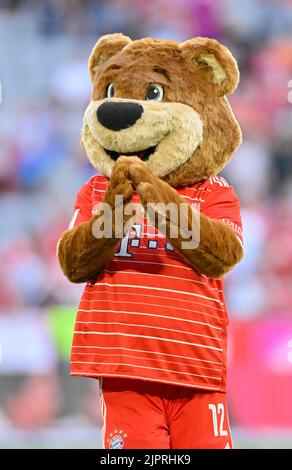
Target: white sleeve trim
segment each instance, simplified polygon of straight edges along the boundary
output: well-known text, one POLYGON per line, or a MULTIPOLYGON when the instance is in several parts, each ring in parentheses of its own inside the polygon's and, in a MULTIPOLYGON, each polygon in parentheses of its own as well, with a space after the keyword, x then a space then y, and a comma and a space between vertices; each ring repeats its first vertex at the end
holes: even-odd
POLYGON ((76 209, 74 213, 73 217, 68 227, 68 230, 72 229, 72 227, 73 229, 78 215, 80 211, 80 209, 76 209))

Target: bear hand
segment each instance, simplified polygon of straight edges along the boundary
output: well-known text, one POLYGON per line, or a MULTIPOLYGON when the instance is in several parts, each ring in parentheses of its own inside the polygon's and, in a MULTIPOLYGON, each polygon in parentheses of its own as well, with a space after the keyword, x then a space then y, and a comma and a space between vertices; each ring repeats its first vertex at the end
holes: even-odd
POLYGON ((134 188, 129 179, 129 174, 128 172, 129 164, 127 161, 127 157, 120 157, 115 164, 113 169, 108 188, 105 194, 103 202, 110 204, 113 210, 119 202, 118 196, 122 197, 122 202, 124 205, 131 201, 134 192, 134 188))
POLYGON ((139 195, 141 201, 144 206, 148 203, 163 203, 167 204, 171 202, 178 204, 184 201, 171 186, 152 173, 152 172, 139 158, 133 157, 129 157, 129 177, 136 189, 139 195))

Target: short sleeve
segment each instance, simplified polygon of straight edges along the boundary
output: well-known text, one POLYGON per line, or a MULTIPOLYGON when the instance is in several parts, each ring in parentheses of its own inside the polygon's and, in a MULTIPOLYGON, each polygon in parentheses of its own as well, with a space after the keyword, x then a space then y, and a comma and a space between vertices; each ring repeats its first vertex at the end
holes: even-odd
POLYGON ((77 226, 82 222, 85 222, 91 219, 92 215, 91 210, 91 196, 92 188, 90 180, 80 189, 77 195, 74 206, 74 212, 73 217, 69 225, 69 229, 75 228, 77 226))
POLYGON ((240 207, 240 203, 238 198, 234 190, 231 186, 227 185, 216 185, 214 189, 212 188, 204 205, 202 208, 202 212, 207 216, 213 219, 221 220, 232 228, 242 243, 243 240, 242 229, 242 223, 240 207))

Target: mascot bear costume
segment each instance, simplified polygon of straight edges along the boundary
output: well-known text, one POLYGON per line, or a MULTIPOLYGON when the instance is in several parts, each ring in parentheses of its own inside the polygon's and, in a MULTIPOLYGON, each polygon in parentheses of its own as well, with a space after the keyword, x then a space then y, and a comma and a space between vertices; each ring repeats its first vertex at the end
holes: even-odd
POLYGON ((58 243, 58 256, 63 272, 71 282, 86 283, 77 314, 71 357, 71 374, 96 378, 100 381, 100 396, 103 419, 103 445, 107 448, 232 448, 226 404, 226 348, 228 320, 224 298, 222 277, 240 261, 243 255, 240 207, 236 194, 223 177, 217 175, 225 166, 241 142, 241 132, 226 97, 236 89, 239 78, 237 64, 229 50, 215 40, 199 37, 181 43, 148 38, 134 41, 122 34, 112 34, 99 38, 89 58, 89 71, 93 87, 90 103, 85 112, 82 133, 82 143, 90 160, 98 172, 78 191, 72 223, 58 243))

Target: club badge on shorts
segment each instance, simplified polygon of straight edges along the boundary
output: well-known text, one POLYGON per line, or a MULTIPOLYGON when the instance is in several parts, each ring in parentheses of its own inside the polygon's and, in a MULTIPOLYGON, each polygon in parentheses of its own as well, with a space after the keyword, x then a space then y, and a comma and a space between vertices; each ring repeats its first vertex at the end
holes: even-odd
POLYGON ((124 433, 123 430, 115 430, 114 432, 110 434, 109 438, 107 439, 108 447, 111 449, 123 449, 124 447, 124 441, 127 436, 128 435, 124 433))

